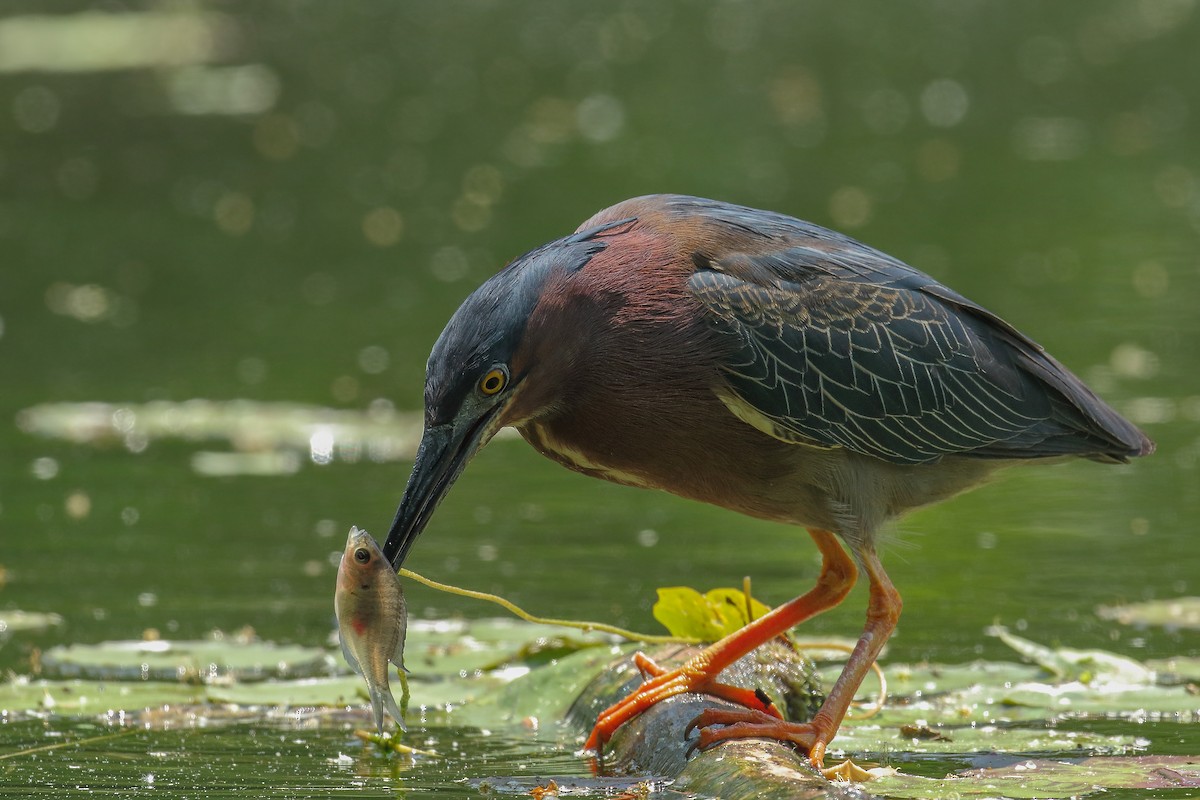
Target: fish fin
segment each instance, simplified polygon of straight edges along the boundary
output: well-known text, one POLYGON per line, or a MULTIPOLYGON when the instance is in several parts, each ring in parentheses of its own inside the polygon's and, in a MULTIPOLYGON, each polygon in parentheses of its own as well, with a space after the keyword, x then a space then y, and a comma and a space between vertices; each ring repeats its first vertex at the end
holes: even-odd
POLYGON ((404 637, 402 636, 397 644, 395 649, 389 660, 394 665, 405 672, 410 672, 404 664, 404 637))
POLYGON ((373 715, 378 734, 382 736, 384 731, 384 703, 383 696, 390 696, 390 692, 386 689, 383 689, 368 682, 368 691, 370 696, 373 715))
POLYGON ((361 675, 365 675, 361 666, 349 648, 344 638, 339 631, 339 641, 344 658, 348 664, 356 672, 361 675))
POLYGON ((383 714, 385 708, 395 721, 401 731, 407 731, 403 717, 388 686, 384 685, 370 685, 369 688, 376 725, 382 735, 383 728, 383 714))

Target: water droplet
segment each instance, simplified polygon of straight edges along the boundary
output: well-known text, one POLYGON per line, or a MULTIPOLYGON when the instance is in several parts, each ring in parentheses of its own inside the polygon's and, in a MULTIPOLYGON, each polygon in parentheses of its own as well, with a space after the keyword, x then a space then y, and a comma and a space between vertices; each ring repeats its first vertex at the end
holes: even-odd
POLYGON ((255 206, 253 200, 246 195, 238 192, 227 192, 218 199, 213 210, 213 217, 219 229, 228 235, 242 235, 248 232, 253 225, 255 212, 255 206))
POLYGON ((75 491, 66 498, 64 505, 65 511, 70 518, 78 520, 86 518, 90 513, 92 507, 92 503, 90 497, 86 492, 80 491, 75 491))
POLYGON ((381 346, 372 345, 363 348, 358 355, 358 365, 363 372, 370 374, 379 374, 385 371, 389 364, 389 352, 381 346))
POLYGON ((456 246, 446 246, 436 251, 431 258, 430 269, 434 276, 445 282, 453 282, 463 279, 469 271, 469 263, 465 252, 456 246))
POLYGON ((624 127, 625 113, 623 105, 616 97, 606 94, 594 94, 581 101, 576 111, 576 120, 581 134, 584 138, 594 142, 605 142, 616 138, 624 127))
POLYGON ((367 213, 362 222, 362 231, 367 240, 372 244, 379 247, 386 247, 394 245, 400 241, 404 232, 404 223, 403 218, 399 211, 391 207, 378 207, 367 213))
POLYGON ((310 458, 316 464, 323 465, 331 463, 334 457, 335 436, 332 431, 327 428, 320 428, 311 435, 309 440, 310 458))
POLYGON ((301 291, 305 299, 311 304, 316 306, 325 305, 331 302, 336 298, 337 290, 337 281, 331 274, 321 272, 311 274, 304 279, 301 285, 301 291))
POLYGON ((948 78, 940 78, 929 83, 922 92, 920 98, 920 106, 923 114, 930 124, 939 127, 952 127, 960 123, 966 116, 969 105, 969 97, 965 88, 958 82, 948 78))
POLYGON ((262 383, 265 379, 267 375, 267 364, 263 359, 256 357, 246 357, 239 360, 236 367, 236 371, 239 379, 245 384, 250 385, 256 385, 262 383))
POLYGON ((298 152, 300 144, 300 132, 294 120, 286 115, 277 113, 264 115, 257 122, 252 133, 252 140, 257 151, 266 158, 273 160, 287 160, 298 152))
POLYGON ((41 457, 34 460, 31 465, 31 471, 34 476, 41 480, 48 480, 52 479, 58 475, 60 469, 59 464, 55 459, 48 457, 41 457))
POLYGON ((830 214, 837 226, 844 228, 851 228, 860 227, 868 221, 872 212, 872 199, 863 189, 853 186, 846 186, 836 190, 830 200, 830 214))
POLYGON ((902 93, 892 88, 880 88, 868 94, 861 105, 861 112, 865 122, 876 133, 882 135, 893 135, 902 131, 909 121, 911 111, 908 101, 902 93))
POLYGON ((61 112, 61 102, 56 94, 45 86, 30 86, 20 91, 13 100, 13 115, 18 126, 23 130, 30 133, 43 133, 53 129, 57 125, 61 112))

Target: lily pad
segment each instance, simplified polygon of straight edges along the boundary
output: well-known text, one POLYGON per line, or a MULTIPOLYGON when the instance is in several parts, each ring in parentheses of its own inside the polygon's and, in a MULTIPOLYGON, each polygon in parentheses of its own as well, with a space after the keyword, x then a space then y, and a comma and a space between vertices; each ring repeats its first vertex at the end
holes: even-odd
MULTIPOLYGON (((789 639, 804 656, 815 662, 843 662, 847 660, 858 640, 854 638, 832 636, 819 638, 789 635, 789 639)), ((886 644, 879 657, 887 652, 886 644)))
MULTIPOLYGON (((318 463, 338 462, 411 460, 421 439, 422 413, 402 412, 387 408, 358 411, 289 403, 272 403, 243 400, 216 400, 194 399, 181 402, 115 403, 99 402, 42 404, 25 409, 17 414, 17 425, 27 433, 84 444, 123 443, 136 453, 150 440, 226 441, 236 452, 261 454, 287 450, 318 463)), ((287 473, 297 462, 266 456, 250 460, 224 459, 218 454, 206 453, 193 464, 205 474, 287 473)), ((504 430, 498 437, 517 436, 514 430, 504 430)))
POLYGON ((1160 626, 1170 630, 1200 630, 1200 597, 1182 597, 1173 599, 1148 601, 1114 606, 1102 606, 1096 609, 1096 614, 1103 619, 1116 621, 1122 624, 1134 626, 1160 626))
POLYGON ((950 800, 1003 797, 1018 800, 1029 798, 1052 800, 1102 795, 1113 789, 1149 790, 1194 789, 1200 786, 1200 759, 1180 756, 1126 756, 1082 759, 1078 761, 1028 759, 1002 768, 969 770, 939 779, 899 774, 883 777, 871 782, 870 789, 873 794, 888 798, 922 800, 950 800))
POLYGON ((501 618, 466 621, 458 620, 410 620, 405 648, 405 662, 415 678, 454 677, 491 672, 507 667, 515 668, 511 678, 537 665, 578 650, 611 643, 614 639, 607 634, 585 633, 565 627, 534 624, 501 618))
POLYGON ((208 686, 205 695, 212 702, 249 707, 280 706, 296 707, 305 706, 335 706, 360 703, 365 695, 365 684, 358 675, 327 678, 314 678, 286 681, 268 681, 249 684, 236 683, 208 686))
POLYGON ((1149 715, 1170 715, 1182 713, 1192 716, 1200 712, 1200 698, 1183 687, 1140 686, 1116 688, 1097 688, 1076 682, 1067 684, 1026 684, 1015 687, 1003 695, 1001 703, 1043 709, 1046 714, 1064 716, 1092 715, 1138 717, 1149 715))
POLYGON ((301 466, 301 459, 297 453, 286 451, 255 452, 251 453, 201 451, 194 454, 191 459, 191 467, 197 474, 214 477, 227 477, 245 475, 269 476, 278 475, 289 475, 298 472, 301 466))
POLYGON ((244 643, 230 640, 154 641, 128 640, 54 647, 42 654, 42 667, 49 676, 62 678, 73 677, 109 680, 172 680, 196 683, 209 683, 222 680, 257 681, 273 678, 292 678, 331 674, 334 670, 332 655, 321 649, 259 642, 244 643))
POLYGON ((1051 648, 1013 634, 1000 625, 988 631, 1026 658, 1040 665, 1060 680, 1076 680, 1086 683, 1114 683, 1122 685, 1152 685, 1155 681, 1154 671, 1133 659, 1103 650, 1076 650, 1068 648, 1051 648))
POLYGON ((30 612, 18 610, 0 611, 0 635, 22 631, 37 631, 60 625, 63 621, 62 617, 56 613, 30 612))
MULTIPOLYGON (((515 725, 524 720, 563 720, 581 692, 602 669, 623 653, 633 649, 633 645, 593 648, 572 654, 560 660, 544 665, 524 676, 490 692, 482 694, 455 711, 459 723, 488 727, 502 725, 515 725)), ((409 682, 415 699, 419 694, 414 682, 409 682)))
POLYGON ((881 726, 864 723, 842 727, 830 750, 857 754, 894 753, 899 750, 909 754, 1033 753, 1094 755, 1105 754, 1128 754, 1145 745, 1135 737, 1112 736, 1080 731, 1069 731, 1050 728, 1026 728, 992 725, 924 727, 938 736, 914 732, 906 726, 881 726))
MULTIPOLYGON (((1192 719, 1200 710, 1200 699, 1184 685, 1124 684, 1096 680, 1088 684, 1080 681, 1048 682, 1044 671, 1036 666, 999 662, 980 662, 964 665, 885 665, 890 697, 882 711, 863 722, 884 726, 919 724, 958 726, 969 725, 989 725, 1083 717, 1107 717, 1142 718, 1154 716, 1192 719)), ((859 693, 860 700, 874 699, 876 689, 866 681, 859 693)), ((847 723, 856 725, 863 713, 851 708, 847 723)), ((836 678, 837 667, 822 670, 823 680, 836 678)))
POLYGON ((1170 658, 1148 660, 1145 665, 1155 670, 1160 683, 1196 682, 1200 680, 1200 657, 1191 657, 1179 656, 1170 658))
POLYGON ((203 701, 204 687, 172 682, 148 681, 134 683, 79 680, 33 680, 23 677, 17 677, 0 685, 0 709, 7 713, 38 710, 59 713, 77 713, 96 714, 111 710, 132 710, 171 704, 189 704, 203 701))
MULTIPOLYGON (((1038 667, 1010 662, 994 662, 976 661, 971 663, 954 665, 936 664, 883 664, 889 698, 916 698, 942 695, 976 686, 990 686, 1002 691, 1005 687, 1037 679, 1044 673, 1038 667)), ((877 696, 878 688, 873 678, 868 677, 860 687, 857 697, 860 701, 871 701, 877 696)), ((820 669, 819 674, 826 685, 833 685, 841 670, 840 665, 820 669)))
MULTIPOLYGON (((357 674, 329 678, 316 678, 288 681, 267 681, 250 684, 237 683, 209 686, 205 696, 210 702, 236 705, 244 707, 284 707, 364 705, 369 703, 365 682, 357 674)), ((410 679, 410 714, 421 709, 443 709, 460 706, 479 694, 499 687, 503 683, 497 678, 486 676, 467 680, 439 680, 429 681, 410 679)), ((399 698, 399 686, 393 686, 395 693, 399 698)))

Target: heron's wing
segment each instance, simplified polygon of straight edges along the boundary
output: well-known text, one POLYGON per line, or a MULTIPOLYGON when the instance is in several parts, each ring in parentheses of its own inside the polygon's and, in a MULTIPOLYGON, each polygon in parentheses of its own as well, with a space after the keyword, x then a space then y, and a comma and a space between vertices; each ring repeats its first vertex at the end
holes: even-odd
POLYGON ((731 344, 722 368, 727 380, 722 399, 739 418, 780 439, 822 447, 838 447, 897 463, 928 463, 950 453, 988 457, 1038 458, 1072 453, 1120 458, 1134 453, 1078 407, 1080 398, 1132 428, 1037 346, 1005 323, 922 273, 854 241, 835 235, 767 252, 712 259, 698 254, 689 288, 709 312, 710 322, 727 336, 731 344))

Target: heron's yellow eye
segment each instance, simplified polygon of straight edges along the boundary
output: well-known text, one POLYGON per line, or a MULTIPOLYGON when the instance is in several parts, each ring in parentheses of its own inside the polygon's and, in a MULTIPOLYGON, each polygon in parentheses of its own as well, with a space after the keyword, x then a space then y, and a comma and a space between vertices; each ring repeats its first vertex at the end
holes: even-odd
POLYGON ((482 393, 489 396, 494 395, 503 389, 507 382, 507 373, 503 370, 495 367, 484 375, 479 384, 479 388, 482 393))

